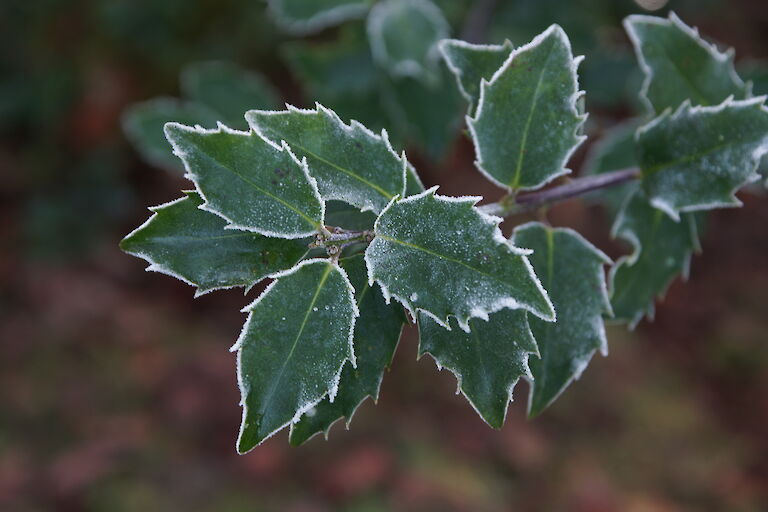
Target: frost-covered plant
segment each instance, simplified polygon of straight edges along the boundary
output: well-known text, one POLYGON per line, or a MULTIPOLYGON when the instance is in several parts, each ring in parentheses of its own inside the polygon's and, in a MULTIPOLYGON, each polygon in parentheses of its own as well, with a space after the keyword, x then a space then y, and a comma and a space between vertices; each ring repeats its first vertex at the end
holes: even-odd
MULTIPOLYGON (((419 324, 419 355, 427 353, 457 376, 459 389, 489 426, 502 427, 514 386, 521 377, 530 381, 529 415, 540 414, 581 374, 596 351, 607 353, 604 320, 612 318, 634 324, 653 313, 653 303, 675 276, 687 274, 692 252, 698 248, 698 223, 706 210, 740 205, 734 193, 758 178, 757 166, 768 149, 768 108, 733 71, 733 53, 722 53, 673 15, 667 19, 631 15, 625 23, 646 77, 641 94, 648 116, 623 124, 598 145, 589 160, 588 175, 548 187, 569 173, 568 160, 585 138, 581 131, 585 118, 575 59, 565 32, 555 24, 526 45, 477 45, 445 39, 437 46, 469 105, 467 123, 481 174, 508 192, 501 201, 480 206, 481 197, 446 197, 423 187, 412 164, 390 144, 386 130, 377 135, 356 121, 346 123, 328 108, 247 111, 248 131, 238 131, 220 123, 214 130, 168 122, 164 131, 195 187, 173 202, 153 208, 153 216, 123 240, 121 248, 150 262, 148 269, 169 274, 197 287, 197 296, 218 289, 242 286, 247 290, 263 280, 272 281, 245 310, 248 318, 232 351, 236 351, 243 415, 237 450, 245 453, 288 425, 291 444, 300 444, 344 417, 349 423, 356 408, 368 395, 376 399, 384 371, 391 361, 403 326, 410 321, 419 324), (599 189, 599 198, 616 217, 612 233, 632 243, 633 253, 614 262, 577 232, 539 222, 518 225, 507 240, 498 227, 506 216, 599 189)), ((354 1, 340 13, 357 12, 354 1)))

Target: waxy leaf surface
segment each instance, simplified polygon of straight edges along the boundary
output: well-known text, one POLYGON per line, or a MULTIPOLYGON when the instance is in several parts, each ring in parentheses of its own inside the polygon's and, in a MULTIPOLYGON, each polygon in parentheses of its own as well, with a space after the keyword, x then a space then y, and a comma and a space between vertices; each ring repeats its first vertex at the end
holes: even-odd
POLYGON ((536 416, 552 403, 567 387, 572 381, 580 376, 597 350, 607 355, 607 343, 603 315, 611 313, 603 265, 610 264, 612 260, 573 230, 560 228, 552 228, 539 223, 529 223, 515 228, 512 239, 515 244, 533 250, 530 261, 553 302, 557 316, 556 322, 545 322, 537 318, 530 318, 531 329, 538 345, 541 357, 529 360, 532 376, 530 399, 528 405, 529 415, 536 416))
POLYGON ((385 298, 394 297, 415 314, 418 309, 427 312, 447 327, 449 315, 455 316, 460 326, 467 331, 470 317, 487 318, 490 313, 504 308, 528 310, 545 319, 554 320, 554 313, 551 304, 530 266, 526 257, 527 252, 518 249, 504 239, 498 227, 500 219, 482 214, 474 205, 480 199, 476 197, 451 198, 436 195, 433 187, 424 193, 394 202, 383 211, 375 225, 375 238, 366 251, 369 279, 380 284, 385 298))
POLYGON ((299 420, 300 416, 328 395, 335 396, 342 367, 347 361, 354 362, 352 336, 357 310, 352 288, 345 272, 329 260, 306 260, 277 278, 255 302, 244 309, 250 313, 233 350, 237 350, 238 377, 242 398, 243 418, 237 445, 238 452, 245 453, 279 430, 299 420))
POLYGON ((317 186, 308 173, 305 163, 298 161, 287 146, 277 146, 255 133, 233 131, 221 125, 215 130, 203 130, 172 123, 166 126, 166 135, 173 146, 175 154, 183 159, 187 172, 186 176, 192 180, 205 201, 203 209, 219 215, 229 222, 233 228, 257 232, 269 236, 285 238, 304 238, 320 230, 323 223, 324 204, 317 191, 317 186))
POLYGON ((454 320, 452 329, 448 330, 423 313, 418 315, 419 331, 419 356, 429 352, 440 368, 445 367, 457 376, 458 390, 462 392, 482 418, 493 428, 502 428, 508 405, 512 398, 512 392, 520 377, 530 377, 529 356, 537 353, 537 346, 528 324, 526 312, 521 310, 501 310, 490 315, 488 321, 473 319, 469 322, 470 332, 458 329, 454 320))
POLYGON ((687 99, 694 105, 718 105, 731 95, 738 99, 747 98, 747 87, 734 71, 733 52, 721 52, 713 45, 703 40, 695 29, 687 26, 673 12, 668 19, 643 15, 629 16, 624 23, 645 75, 645 79, 641 95, 651 112, 662 113, 666 108, 676 109, 687 99))
POLYGON ((585 117, 578 111, 577 102, 581 94, 578 89, 577 70, 578 60, 573 57, 568 37, 559 26, 553 25, 530 43, 514 50, 490 81, 482 81, 480 101, 474 116, 467 119, 477 157, 476 165, 486 177, 499 186, 512 190, 538 188, 558 177, 570 172, 565 166, 571 155, 584 139, 580 133, 585 117))
POLYGON ((756 169, 762 157, 768 150, 768 110, 763 104, 765 97, 739 101, 727 100, 717 107, 692 107, 686 102, 674 113, 666 112, 648 124, 639 129, 637 137, 638 158, 642 172, 642 186, 652 205, 664 211, 677 221, 681 212, 741 205, 734 193, 742 186, 758 179, 756 169))
POLYGON ((196 287, 198 296, 213 290, 238 286, 250 287, 270 274, 290 268, 307 252, 307 241, 270 238, 251 232, 225 229, 227 223, 217 215, 199 209, 203 202, 197 193, 188 192, 184 197, 169 203, 152 208, 154 215, 141 226, 123 239, 120 247, 128 253, 146 260, 150 265, 147 270, 161 272, 178 278, 196 287))
POLYGON ((306 158, 312 175, 317 181, 320 194, 325 199, 341 200, 365 210, 380 212, 394 196, 404 194, 407 162, 403 156, 398 156, 391 147, 386 132, 377 135, 355 121, 348 126, 333 112, 318 104, 315 110, 301 110, 291 107, 285 111, 250 111, 245 115, 251 127, 261 135, 277 144, 284 140, 298 158, 306 158))
POLYGON ((347 362, 342 371, 337 394, 332 402, 326 397, 303 416, 300 421, 291 427, 290 443, 294 445, 301 444, 322 431, 327 436, 330 428, 338 419, 345 418, 348 426, 357 407, 369 396, 377 400, 384 372, 391 363, 400 335, 402 327, 406 320, 402 307, 396 304, 386 304, 379 290, 367 284, 367 274, 363 254, 358 255, 340 260, 341 267, 346 271, 355 290, 355 298, 360 315, 356 322, 354 333, 354 350, 356 358, 356 368, 347 362))
POLYGON ((469 110, 471 116, 480 99, 482 80, 490 81, 493 76, 506 61, 513 49, 511 42, 506 40, 503 45, 489 45, 471 44, 461 40, 447 39, 439 42, 439 48, 448 67, 455 76, 459 89, 470 105, 469 110))

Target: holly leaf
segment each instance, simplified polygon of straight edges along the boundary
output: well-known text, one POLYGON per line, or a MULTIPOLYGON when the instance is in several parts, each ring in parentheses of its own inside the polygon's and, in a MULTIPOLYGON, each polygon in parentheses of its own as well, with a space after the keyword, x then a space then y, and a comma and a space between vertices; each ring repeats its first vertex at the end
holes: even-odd
POLYGON ((248 111, 245 117, 254 131, 277 144, 284 140, 299 158, 305 158, 309 163, 312 175, 317 181, 320 194, 325 199, 341 200, 365 210, 371 210, 378 214, 393 197, 404 194, 407 162, 404 156, 398 156, 391 147, 385 130, 378 136, 354 120, 348 126, 331 110, 317 104, 315 110, 302 110, 289 106, 287 111, 248 111))
POLYGON ((127 137, 135 148, 147 163, 170 171, 183 171, 183 164, 172 152, 169 147, 163 131, 164 125, 169 122, 177 122, 188 125, 200 125, 208 127, 215 126, 219 116, 216 112, 202 105, 191 102, 184 102, 171 98, 158 98, 129 106, 122 117, 123 129, 127 137))
POLYGON ((352 287, 346 274, 341 268, 325 259, 313 259, 304 261, 289 271, 272 276, 277 279, 250 305, 243 310, 250 314, 233 349, 237 351, 238 380, 242 396, 243 416, 237 447, 239 454, 247 452, 284 427, 299 420, 301 416, 326 396, 332 399, 336 394, 341 371, 346 361, 355 364, 352 342, 353 329, 358 313, 352 287))
POLYGON ((436 44, 448 36, 450 28, 441 11, 430 0, 385 0, 377 3, 371 10, 367 23, 370 45, 375 59, 394 76, 428 78, 435 68, 437 59, 436 44))
POLYGON ((628 322, 633 329, 644 316, 653 317, 655 298, 663 296, 671 281, 680 274, 687 280, 692 252, 699 249, 695 217, 691 215, 683 215, 678 223, 660 210, 653 208, 639 192, 629 197, 617 218, 612 229, 612 235, 628 241, 633 247, 633 253, 619 259, 610 272, 610 297, 615 319, 628 322))
POLYGON ((513 50, 512 44, 508 39, 501 45, 490 45, 472 44, 461 40, 451 39, 446 39, 439 42, 439 49, 448 67, 455 77, 461 94, 469 103, 469 114, 473 116, 474 108, 478 103, 480 98, 482 80, 490 81, 493 76, 505 62, 513 50))
POLYGON ((180 80, 182 91, 187 98, 197 103, 203 104, 220 114, 219 120, 230 126, 241 129, 247 126, 243 117, 246 111, 252 109, 267 109, 276 108, 279 103, 277 94, 261 75, 248 71, 228 62, 209 61, 191 64, 182 71, 180 80))
POLYGON ((703 40, 696 30, 683 23, 673 12, 668 19, 643 15, 632 15, 625 19, 624 26, 632 42, 645 77, 641 95, 650 112, 661 112, 668 108, 676 109, 687 99, 693 104, 708 106, 719 104, 731 95, 740 100, 748 97, 748 88, 735 72, 733 51, 721 52, 713 45, 703 40))
POLYGON ((419 329, 419 358, 428 352, 440 368, 446 367, 457 377, 458 389, 468 400, 484 421, 495 429, 503 426, 507 410, 514 388, 520 377, 530 377, 529 354, 538 354, 537 345, 528 323, 526 311, 506 309, 491 314, 486 322, 474 318, 469 321, 469 332, 454 328, 447 330, 428 315, 420 312, 418 317, 419 329))
POLYGON ((166 136, 173 146, 175 154, 183 160, 187 172, 186 176, 193 181, 205 201, 201 208, 220 216, 229 222, 229 228, 256 232, 267 236, 285 238, 303 238, 323 229, 324 203, 318 193, 315 181, 308 173, 306 161, 299 161, 285 144, 277 146, 255 133, 234 131, 222 125, 213 131, 170 123, 165 128, 166 136))
POLYGON ((735 196, 735 192, 744 185, 760 178, 756 170, 763 155, 768 152, 768 109, 764 106, 765 96, 741 101, 727 100, 717 107, 692 107, 687 101, 674 113, 666 112, 638 130, 637 137, 638 158, 642 172, 642 185, 652 205, 678 220, 681 212, 740 206, 740 202, 735 196))
POLYGON ((384 372, 390 365, 406 318, 401 307, 386 304, 380 292, 368 284, 365 263, 362 253, 354 256, 340 260, 341 266, 347 273, 356 293, 357 306, 360 312, 354 331, 354 352, 356 356, 356 367, 347 362, 342 371, 337 394, 333 401, 326 397, 312 409, 308 410, 300 420, 291 426, 290 441, 291 445, 300 445, 322 431, 326 438, 331 427, 338 419, 345 418, 348 427, 356 410, 369 395, 374 401, 378 400, 379 391, 384 372))
POLYGON ((501 219, 485 215, 473 206, 482 198, 476 197, 454 198, 436 195, 434 187, 423 193, 393 202, 380 215, 375 224, 375 237, 365 254, 369 272, 369 282, 378 282, 387 301, 393 296, 415 315, 417 309, 422 311, 447 328, 449 315, 455 316, 461 329, 469 330, 468 320, 473 317, 487 319, 489 314, 504 308, 528 310, 546 320, 554 321, 554 311, 545 291, 534 274, 526 257, 528 252, 515 247, 502 236, 498 226, 501 219))
POLYGON ((363 17, 370 7, 371 0, 268 0, 268 5, 273 18, 281 28, 293 34, 300 35, 310 34, 338 24, 346 20, 363 17))
POLYGON ((510 190, 533 189, 538 188, 558 177, 571 172, 565 166, 570 157, 585 138, 580 132, 586 116, 580 113, 577 103, 583 93, 578 90, 577 67, 581 58, 574 59, 568 37, 559 26, 553 25, 528 44, 514 50, 490 80, 481 82, 481 95, 474 117, 468 117, 467 122, 476 152, 476 166, 490 180, 497 185, 510 190))
POLYGON ((537 318, 530 318, 531 329, 539 347, 540 359, 531 359, 530 364, 532 378, 528 412, 531 417, 539 414, 555 400, 584 371, 595 352, 599 350, 603 355, 607 355, 607 341, 603 319, 603 314, 610 315, 611 311, 603 265, 610 264, 612 260, 576 232, 570 229, 548 227, 540 223, 533 222, 515 228, 512 238, 514 244, 534 250, 530 261, 548 293, 557 313, 557 322, 545 322, 537 318))
POLYGON ((151 208, 154 213, 146 222, 123 239, 119 247, 126 252, 143 259, 150 264, 147 270, 163 273, 177 278, 197 288, 195 296, 200 296, 213 290, 243 286, 249 288, 270 274, 292 267, 307 253, 307 242, 270 238, 251 232, 226 229, 227 223, 219 217, 199 208, 204 202, 196 192, 185 192, 185 196, 172 202, 151 208))

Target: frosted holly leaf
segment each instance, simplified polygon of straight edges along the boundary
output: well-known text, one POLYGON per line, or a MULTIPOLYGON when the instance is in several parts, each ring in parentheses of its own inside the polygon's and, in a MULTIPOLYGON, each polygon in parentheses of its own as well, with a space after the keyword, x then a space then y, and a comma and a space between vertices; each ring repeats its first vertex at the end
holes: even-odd
POLYGON ((270 11, 273 17, 280 27, 289 32, 300 35, 313 33, 338 24, 350 19, 362 18, 370 7, 372 0, 268 0, 270 11))
POLYGON ((653 317, 655 298, 662 297, 673 279, 680 274, 687 279, 692 253, 700 248, 694 214, 682 215, 680 222, 675 222, 661 210, 653 208, 639 192, 629 198, 616 220, 612 229, 612 235, 628 241, 633 247, 633 253, 619 259, 611 270, 610 277, 611 302, 615 318, 629 323, 632 329, 644 316, 653 317))
POLYGON ((179 172, 183 170, 183 164, 173 153, 169 147, 163 131, 164 125, 169 122, 177 122, 189 125, 202 125, 208 127, 214 127, 219 117, 216 112, 202 105, 190 102, 184 102, 171 98, 159 98, 132 105, 127 109, 122 119, 124 132, 135 148, 147 163, 171 171, 179 172))
POLYGON ((570 171, 565 166, 570 157, 585 138, 580 132, 586 117, 579 111, 578 102, 583 93, 578 89, 577 68, 581 58, 574 59, 569 41, 564 31, 558 25, 553 25, 528 44, 514 50, 489 81, 482 79, 480 100, 474 117, 468 117, 467 121, 476 152, 476 166, 490 180, 497 185, 510 190, 535 189, 570 171))
POLYGON ((529 358, 531 354, 538 355, 537 346, 527 320, 527 312, 520 310, 502 310, 492 314, 487 321, 473 319, 469 321, 470 333, 456 328, 455 320, 450 331, 446 329, 424 313, 419 313, 419 358, 428 352, 435 360, 439 368, 447 368, 457 377, 458 388, 486 423, 497 429, 503 426, 507 410, 514 388, 520 377, 530 377, 529 358))
POLYGON ((227 62, 210 61, 191 64, 182 71, 180 80, 182 91, 187 98, 210 108, 220 114, 219 120, 230 126, 238 128, 247 128, 243 117, 244 113, 250 109, 265 109, 276 108, 279 103, 277 94, 261 75, 227 62))
POLYGON ((554 321, 554 311, 545 291, 534 274, 526 256, 529 252, 515 247, 501 235, 498 225, 501 219, 485 215, 474 206, 480 197, 454 198, 436 195, 434 187, 421 194, 393 202, 380 214, 375 226, 375 237, 366 252, 370 283, 378 282, 386 299, 395 298, 415 315, 417 309, 426 312, 447 328, 449 315, 455 316, 461 329, 469 330, 468 320, 473 317, 487 319, 490 313, 506 308, 527 310, 548 321, 554 321))
MULTIPOLYGON (((598 141, 592 145, 585 160, 583 174, 588 175, 601 174, 624 169, 637 168, 638 164, 635 152, 635 132, 639 125, 638 120, 632 119, 616 126, 607 131, 598 141)), ((639 186, 639 182, 636 180, 620 185, 594 192, 589 196, 599 200, 609 211, 612 217, 616 215, 628 196, 632 194, 639 186)))
POLYGON ((368 284, 365 264, 362 253, 358 255, 341 259, 340 264, 347 273, 356 292, 356 300, 360 315, 356 321, 354 333, 354 352, 356 356, 356 367, 347 362, 342 371, 337 395, 332 402, 327 397, 301 417, 300 421, 291 426, 290 441, 291 445, 300 445, 322 431, 327 438, 331 426, 339 419, 346 418, 347 428, 356 410, 369 395, 374 401, 378 400, 379 391, 385 369, 390 366, 401 332, 402 327, 406 320, 403 309, 395 304, 386 304, 380 292, 368 284))
POLYGON ((289 106, 287 111, 261 111, 253 110, 246 113, 246 120, 256 132, 277 144, 284 140, 299 158, 306 158, 313 176, 317 181, 320 194, 326 200, 341 200, 365 210, 380 212, 394 196, 404 194, 407 162, 404 156, 396 155, 390 144, 385 130, 378 136, 354 120, 348 126, 332 111, 318 104, 315 110, 303 110, 289 106))
POLYGON ((768 109, 764 106, 765 96, 741 101, 727 100, 717 107, 692 107, 686 102, 674 113, 666 112, 638 130, 637 137, 638 158, 642 172, 642 186, 652 205, 678 220, 681 212, 739 206, 740 202, 734 194, 743 185, 759 179, 756 169, 761 159, 768 151, 768 109))
POLYGON ((506 61, 513 49, 512 43, 507 39, 502 45, 490 45, 472 44, 461 40, 447 39, 439 42, 439 48, 448 67, 455 76, 459 89, 464 97, 469 103, 469 115, 474 114, 474 107, 478 104, 480 97, 482 80, 490 81, 494 74, 506 61))
POLYGON ((686 25, 672 12, 668 19, 643 15, 633 15, 625 19, 624 26, 632 42, 645 77, 641 97, 651 112, 659 113, 668 108, 677 109, 686 99, 695 105, 711 106, 719 104, 731 95, 740 100, 748 96, 748 88, 735 72, 733 51, 721 52, 713 45, 703 40, 697 30, 686 25))
POLYGON ((351 285, 345 272, 327 259, 312 259, 304 261, 289 271, 274 275, 276 279, 253 303, 244 309, 249 315, 233 350, 237 351, 238 382, 241 390, 243 416, 237 447, 239 454, 247 452, 281 429, 298 421, 301 415, 327 396, 333 398, 336 394, 342 367, 348 361, 354 364, 352 337, 356 317, 358 313, 351 285))
POLYGON ((183 160, 187 172, 186 176, 194 182, 205 202, 201 208, 221 216, 230 223, 229 228, 251 231, 274 237, 287 238, 302 238, 323 230, 324 204, 318 193, 315 181, 309 174, 305 161, 299 161, 285 144, 278 146, 252 132, 243 132, 232 130, 220 124, 216 130, 207 130, 170 123, 165 128, 166 136, 173 146, 175 154, 183 160))
POLYGON ((197 288, 196 297, 213 290, 239 286, 250 287, 270 274, 292 267, 307 253, 307 241, 268 238, 256 233, 226 229, 227 222, 215 215, 198 208, 204 203, 196 192, 185 192, 185 196, 169 203, 151 208, 154 213, 146 222, 123 239, 120 245, 121 249, 150 263, 147 269, 173 276, 197 288))
POLYGON ((537 318, 530 318, 530 326, 539 348, 540 359, 534 358, 530 361, 532 379, 528 410, 529 416, 536 416, 552 403, 570 384, 574 379, 578 379, 597 350, 607 356, 607 343, 603 315, 611 315, 611 310, 603 266, 612 262, 609 258, 580 235, 571 229, 552 228, 539 223, 529 223, 515 228, 511 241, 517 245, 534 250, 530 261, 548 293, 557 313, 557 322, 544 322, 537 318))
POLYGON ((376 4, 369 14, 367 23, 370 45, 374 58, 394 76, 426 77, 434 70, 437 58, 436 43, 448 36, 450 28, 440 9, 429 0, 384 0, 376 4))

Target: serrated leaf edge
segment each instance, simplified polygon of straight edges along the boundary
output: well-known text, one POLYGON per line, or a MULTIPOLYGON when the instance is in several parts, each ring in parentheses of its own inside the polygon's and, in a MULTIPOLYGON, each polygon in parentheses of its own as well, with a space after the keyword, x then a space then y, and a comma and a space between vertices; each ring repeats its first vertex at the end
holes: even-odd
POLYGON ((310 175, 306 158, 299 160, 293 153, 288 145, 283 142, 281 146, 253 131, 242 131, 230 128, 221 122, 217 123, 217 129, 206 129, 198 125, 192 127, 178 123, 166 123, 164 131, 167 139, 173 148, 174 154, 182 159, 186 171, 184 176, 194 183, 196 191, 204 201, 199 208, 222 218, 229 223, 224 229, 231 229, 254 232, 270 237, 276 238, 295 239, 311 236, 324 227, 325 212, 326 206, 325 202, 320 195, 315 178, 310 175), (266 230, 240 225, 225 215, 209 205, 208 201, 187 161, 187 154, 185 150, 172 140, 168 133, 169 127, 204 135, 224 133, 245 136, 256 136, 280 152, 286 152, 301 170, 308 181, 313 194, 321 206, 321 220, 316 230, 294 233, 289 233, 266 230))
POLYGON ((454 76, 456 83, 461 94, 469 103, 470 107, 470 111, 473 106, 474 100, 470 94, 465 90, 461 79, 463 76, 463 71, 460 67, 456 66, 447 50, 448 46, 458 47, 475 51, 502 51, 506 49, 511 53, 514 48, 512 42, 507 38, 502 44, 498 45, 473 44, 459 39, 444 39, 438 42, 438 49, 445 63, 454 76))
MULTIPOLYGON (((304 266, 315 264, 323 264, 332 265, 334 269, 339 271, 346 285, 353 307, 353 315, 348 337, 349 357, 342 362, 329 384, 329 391, 316 400, 309 402, 298 408, 294 417, 265 436, 262 440, 247 451, 237 453, 246 454, 286 427, 299 421, 302 415, 315 406, 327 397, 331 403, 337 394, 340 379, 343 368, 348 360, 356 369, 356 357, 354 351, 353 337, 356 320, 359 316, 359 310, 355 301, 354 290, 346 272, 340 265, 323 258, 312 258, 300 262, 290 269, 272 274, 268 277, 274 279, 255 300, 241 310, 241 312, 250 312, 267 294, 277 283, 277 279, 291 275, 304 266)), ((237 352, 236 365, 238 387, 241 395, 242 418, 236 443, 237 447, 243 433, 248 410, 245 399, 246 395, 242 372, 242 346, 252 318, 250 314, 242 327, 240 334, 234 345, 230 348, 230 352, 237 352)))
MULTIPOLYGON (((747 176, 742 184, 735 186, 731 191, 731 201, 718 201, 677 208, 660 198, 656 197, 648 198, 651 205, 664 212, 676 222, 680 222, 680 213, 691 212, 721 208, 732 208, 739 207, 743 204, 735 195, 743 186, 762 179, 757 171, 762 157, 768 153, 768 136, 766 134, 761 145, 752 152, 753 167, 751 175, 747 176)), ((768 115, 768 107, 764 104, 768 96, 759 96, 736 101, 732 95, 718 105, 710 106, 692 105, 690 100, 686 100, 673 112, 668 108, 657 117, 637 129, 635 136, 636 143, 642 134, 652 129, 667 119, 675 120, 685 114, 692 115, 701 113, 706 114, 716 114, 730 107, 746 109, 752 107, 756 107, 768 115)), ((641 171, 645 174, 646 170, 641 167, 641 171)), ((674 165, 674 162, 666 165, 674 165)))
POLYGON ((370 3, 363 0, 357 3, 345 4, 323 11, 305 20, 298 20, 287 15, 282 8, 280 0, 268 0, 268 10, 273 20, 277 25, 285 31, 293 35, 299 36, 310 35, 348 20, 364 17, 370 8, 370 3))
POLYGON ((245 295, 258 282, 265 278, 261 278, 249 284, 244 283, 225 286, 217 286, 209 288, 205 288, 195 283, 175 272, 166 266, 155 261, 152 256, 142 251, 128 250, 122 248, 122 242, 126 240, 152 223, 157 216, 159 211, 171 207, 180 202, 189 198, 189 193, 196 193, 196 191, 182 191, 185 195, 181 197, 159 205, 153 206, 148 208, 153 214, 139 226, 125 236, 121 241, 121 249, 133 256, 143 259, 149 264, 145 269, 146 272, 154 272, 166 275, 177 279, 195 288, 194 299, 214 291, 223 290, 243 287, 245 295))
MULTIPOLYGON (((513 190, 509 185, 499 181, 483 167, 483 158, 474 125, 481 117, 483 110, 486 89, 493 86, 499 78, 511 65, 517 55, 538 46, 553 33, 563 42, 569 53, 573 55, 571 43, 565 31, 558 24, 553 24, 528 43, 513 50, 507 59, 491 78, 490 80, 481 79, 480 96, 474 116, 466 115, 465 119, 476 153, 475 166, 488 180, 499 187, 509 191, 513 190)), ((572 169, 567 169, 566 165, 576 151, 588 137, 580 133, 588 116, 579 109, 579 102, 586 92, 579 89, 578 76, 578 67, 585 57, 577 56, 572 59, 570 68, 573 86, 576 91, 570 98, 572 112, 580 121, 573 132, 577 140, 571 149, 564 157, 559 165, 560 171, 531 186, 514 188, 514 190, 533 190, 540 188, 560 177, 572 173, 572 169)))
MULTIPOLYGON (((403 185, 399 195, 404 196, 407 183, 406 174, 410 165, 406 157, 405 150, 399 156, 392 146, 386 129, 381 129, 381 134, 377 134, 358 121, 353 119, 347 124, 331 109, 317 102, 314 109, 302 109, 286 103, 286 110, 265 110, 253 109, 245 112, 245 119, 252 130, 266 140, 270 140, 262 131, 254 117, 259 116, 270 116, 283 115, 287 112, 306 116, 319 115, 325 115, 333 122, 339 125, 345 133, 353 134, 355 130, 359 130, 366 136, 378 142, 383 142, 387 150, 396 160, 402 164, 402 179, 403 185)), ((364 183, 374 189, 380 188, 353 173, 344 173, 364 183)), ((369 203, 361 207, 361 211, 372 211, 376 213, 373 205, 369 203)), ((392 195, 385 191, 377 191, 389 200, 398 195, 392 195)), ((326 198, 329 200, 347 201, 335 196, 326 198)), ((281 139, 281 144, 291 146, 288 142, 281 139)))
POLYGON ((725 52, 721 52, 715 45, 705 40, 700 34, 698 28, 689 26, 680 19, 675 12, 671 11, 667 18, 641 14, 627 16, 622 23, 632 44, 639 64, 644 75, 643 83, 640 92, 640 98, 649 112, 654 114, 655 110, 647 94, 655 75, 652 68, 645 59, 641 49, 641 41, 635 29, 635 23, 644 23, 662 26, 675 26, 688 36, 714 59, 720 63, 731 63, 729 73, 734 82, 746 87, 746 85, 736 72, 733 64, 735 52, 733 48, 728 48, 725 52))
MULTIPOLYGON (((533 355, 540 357, 538 345, 536 345, 536 352, 525 352, 527 356, 523 362, 524 368, 524 373, 510 384, 506 390, 507 400, 500 426, 495 426, 490 423, 480 411, 474 402, 463 389, 463 375, 455 368, 440 362, 439 358, 430 352, 422 349, 421 344, 421 331, 419 331, 419 344, 417 350, 418 355, 416 360, 420 360, 426 353, 432 358, 439 372, 446 369, 452 373, 457 381, 457 388, 455 394, 462 394, 474 410, 483 421, 492 428, 499 429, 503 427, 509 409, 508 404, 514 402, 514 390, 522 377, 529 381, 533 379, 529 364, 530 356, 533 355)), ((530 338, 536 342, 527 319, 528 312, 525 312, 526 326, 530 338)), ((489 319, 481 319, 487 322, 489 319)))
MULTIPOLYGON (((615 275, 621 266, 634 266, 644 249, 640 241, 631 230, 619 228, 623 221, 627 206, 635 194, 631 194, 626 197, 615 219, 610 231, 611 239, 621 238, 631 245, 632 252, 617 259, 609 270, 608 279, 610 285, 609 296, 612 297, 614 293, 613 284, 615 275)), ((655 316, 655 300, 663 300, 669 288, 674 281, 674 276, 667 281, 662 289, 649 304, 645 310, 628 319, 627 323, 630 330, 634 329, 645 316, 652 321, 655 316)), ((684 282, 688 280, 690 275, 690 268, 694 251, 700 249, 700 243, 695 223, 695 218, 691 217, 687 220, 691 223, 690 236, 694 247, 685 259, 681 273, 681 277, 684 282)), ((623 319, 615 319, 616 323, 621 323, 623 319)))
MULTIPOLYGON (((433 196, 436 200, 450 203, 469 204, 474 212, 486 223, 494 226, 493 240, 506 247, 512 254, 520 256, 534 283, 544 298, 552 312, 551 317, 545 317, 536 312, 528 305, 511 298, 502 298, 486 309, 474 308, 466 319, 461 319, 452 314, 447 316, 456 318, 459 327, 466 332, 470 332, 468 323, 471 318, 480 318, 487 321, 490 314, 503 309, 522 309, 529 312, 545 321, 552 322, 556 321, 556 313, 547 292, 543 287, 527 257, 532 251, 514 246, 508 239, 504 238, 499 226, 503 219, 485 213, 474 206, 482 200, 482 196, 461 196, 457 197, 445 196, 434 194, 440 186, 434 186, 421 193, 400 199, 395 197, 380 214, 374 225, 374 233, 377 232, 380 219, 395 203, 409 202, 418 200, 429 195, 433 196)), ((447 330, 451 330, 450 324, 428 310, 414 307, 410 300, 393 293, 379 280, 373 274, 370 259, 366 250, 365 257, 369 286, 377 282, 388 305, 393 297, 406 308, 412 319, 417 319, 417 312, 421 312, 430 317, 447 330)))
MULTIPOLYGON (((610 317, 614 315, 611 304, 607 278, 603 265, 608 265, 610 269, 614 269, 614 261, 578 232, 570 228, 560 227, 554 228, 535 221, 531 221, 516 227, 511 238, 513 239, 518 232, 535 227, 542 227, 554 233, 566 233, 574 237, 600 260, 596 272, 597 280, 601 283, 600 290, 603 301, 603 314, 610 317)), ((560 389, 538 412, 541 412, 557 400, 573 382, 578 381, 596 353, 599 352, 603 357, 607 357, 609 352, 607 334, 602 315, 599 321, 598 332, 600 347, 592 351, 587 355, 577 361, 570 378, 564 383, 560 389)), ((531 407, 533 403, 535 381, 532 374, 525 378, 530 382, 527 406, 528 414, 531 418, 531 407)))
MULTIPOLYGON (((384 17, 387 7, 391 2, 378 2, 372 7, 367 20, 366 28, 372 53, 375 60, 385 67, 393 75, 399 77, 420 77, 429 71, 420 61, 409 59, 395 63, 391 58, 387 50, 382 37, 384 17)), ((429 0, 410 0, 406 3, 411 7, 421 11, 426 17, 431 19, 438 32, 438 41, 446 38, 450 32, 450 27, 445 19, 441 10, 429 0)), ((427 58, 431 65, 439 59, 439 54, 436 50, 436 44, 428 52, 427 58)))

